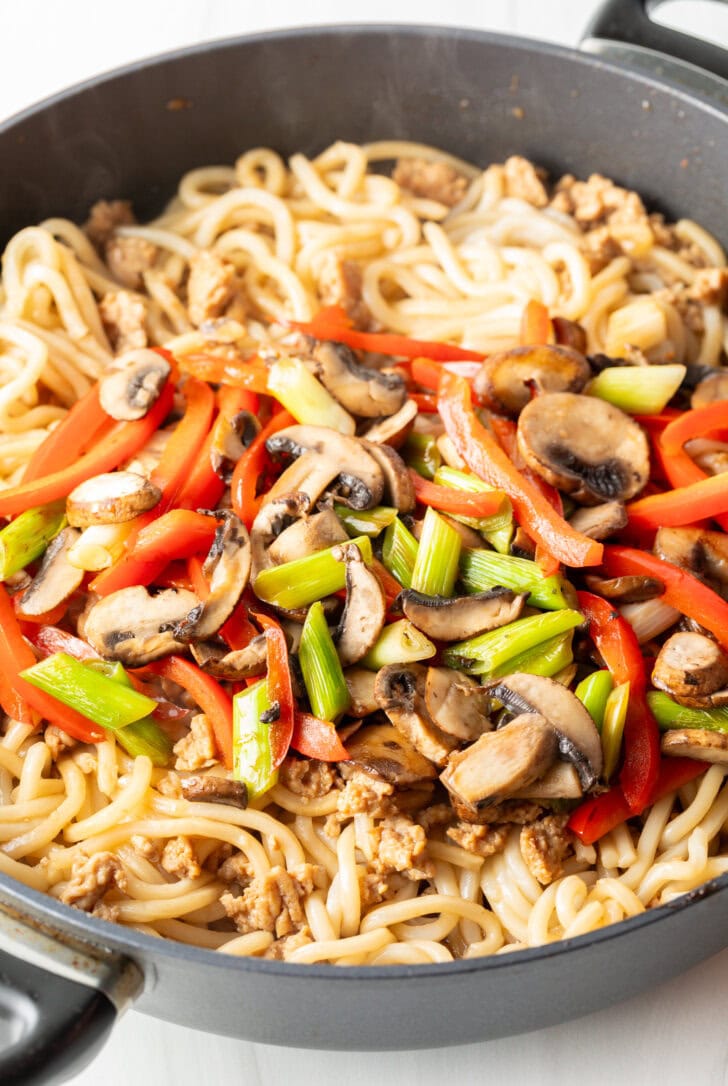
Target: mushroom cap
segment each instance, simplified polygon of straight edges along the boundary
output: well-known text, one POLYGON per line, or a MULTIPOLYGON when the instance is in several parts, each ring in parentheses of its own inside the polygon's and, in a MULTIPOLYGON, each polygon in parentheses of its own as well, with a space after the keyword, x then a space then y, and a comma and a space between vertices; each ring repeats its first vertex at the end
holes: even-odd
POLYGON ((612 578, 606 578, 593 574, 586 573, 584 579, 589 590, 620 604, 637 603, 655 598, 663 594, 665 590, 664 584, 655 578, 642 575, 628 575, 612 578))
POLYGON ((28 615, 42 615, 56 607, 76 590, 83 580, 84 570, 72 565, 68 557, 70 551, 81 535, 75 528, 65 527, 58 533, 47 547, 39 569, 19 600, 22 613, 28 615))
POLYGON ((627 526, 628 520, 626 509, 623 503, 616 501, 610 501, 587 507, 578 509, 570 516, 569 521, 573 528, 588 537, 597 540, 604 540, 627 526))
POLYGON ((434 779, 437 775, 436 767, 414 747, 411 742, 391 724, 373 724, 359 729, 352 738, 347 741, 347 749, 352 763, 396 785, 407 786, 422 780, 434 779))
POLYGON ((338 545, 333 552, 334 558, 346 563, 346 602, 339 626, 334 636, 341 665, 347 667, 356 663, 364 657, 374 645, 382 630, 386 615, 386 600, 379 578, 364 562, 358 547, 353 543, 338 545))
MULTIPOLYGON (((266 448, 273 457, 287 456, 297 458, 306 456, 306 471, 303 478, 297 476, 295 485, 288 485, 288 492, 294 490, 308 494, 313 505, 332 481, 337 480, 333 490, 340 501, 356 509, 367 509, 379 503, 383 492, 384 482, 381 469, 358 440, 328 428, 306 425, 296 425, 284 429, 267 439, 266 448), (305 485, 308 476, 317 478, 313 492, 305 485)), ((282 479, 279 479, 271 492, 278 496, 281 492, 282 479)))
POLYGON ((462 673, 449 668, 432 666, 427 668, 424 693, 424 703, 429 716, 440 730, 465 742, 473 742, 484 732, 492 730, 493 724, 489 717, 490 699, 487 693, 477 681, 462 673))
POLYGON ((592 504, 612 500, 624 501, 635 496, 646 485, 650 470, 648 441, 644 433, 634 420, 613 405, 595 397, 565 392, 544 394, 530 401, 521 413, 518 423, 518 446, 528 465, 551 484, 581 501, 592 504))
POLYGON ((531 399, 530 384, 534 383, 541 391, 578 393, 586 386, 592 375, 590 366, 583 354, 567 346, 541 345, 529 345, 515 348, 490 355, 474 379, 474 389, 478 396, 496 410, 516 417, 531 399))
POLYGON ((714 697, 720 693, 719 701, 724 702, 728 693, 728 656, 715 641, 701 633, 682 631, 672 635, 661 648, 654 665, 652 680, 654 686, 671 694, 683 704, 691 704, 699 707, 714 704, 714 697))
POLYGON ((717 764, 728 764, 728 734, 699 728, 688 728, 686 729, 672 729, 665 733, 662 739, 661 748, 663 754, 671 756, 692 758, 702 761, 717 764))
POLYGON ((654 547, 655 553, 660 557, 684 569, 690 570, 701 580, 724 596, 728 593, 728 534, 719 531, 687 527, 660 527, 657 532, 654 547))
POLYGON ((69 523, 75 527, 84 528, 99 524, 123 523, 154 507, 161 499, 161 490, 142 475, 133 472, 120 470, 98 475, 84 481, 72 490, 67 499, 66 512, 69 523))
POLYGON ((450 641, 465 640, 478 634, 507 624, 519 617, 525 605, 526 595, 517 595, 509 589, 498 587, 470 596, 452 598, 435 596, 428 596, 411 589, 402 591, 397 599, 405 616, 428 637, 438 641, 450 641))
POLYGON ((99 384, 99 394, 101 406, 113 419, 130 421, 139 419, 146 415, 158 398, 171 371, 171 365, 155 350, 140 348, 122 354, 102 377, 99 384))
POLYGON ((175 628, 175 635, 185 641, 208 638, 217 632, 233 611, 248 582, 252 561, 251 543, 244 522, 228 510, 215 515, 222 517, 222 521, 218 525, 213 542, 203 565, 203 572, 209 579, 209 595, 194 611, 188 612, 175 628))
POLYGON ((107 659, 118 660, 129 666, 140 666, 173 652, 184 651, 185 645, 175 637, 173 630, 182 623, 188 614, 199 607, 200 599, 188 590, 168 588, 152 596, 144 586, 132 586, 110 594, 94 603, 86 613, 83 626, 83 636, 99 654, 107 659))
POLYGON ((718 369, 702 379, 696 386, 691 396, 691 409, 700 408, 719 401, 728 400, 728 373, 718 369))
POLYGON ((376 418, 392 415, 401 408, 407 396, 407 391, 404 379, 400 374, 383 373, 378 370, 361 365, 349 347, 343 344, 329 341, 318 341, 314 347, 312 359, 302 359, 308 367, 342 406, 354 415, 367 418, 376 418))

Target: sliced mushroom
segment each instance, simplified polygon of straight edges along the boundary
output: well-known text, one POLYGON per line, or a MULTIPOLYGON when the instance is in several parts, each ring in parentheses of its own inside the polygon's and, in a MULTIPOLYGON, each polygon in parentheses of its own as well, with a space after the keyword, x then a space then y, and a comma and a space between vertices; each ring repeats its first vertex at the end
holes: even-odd
POLYGON ((661 527, 657 533, 654 546, 655 553, 660 557, 682 568, 690 571, 724 597, 728 597, 728 534, 716 531, 686 527, 671 528, 661 527))
MULTIPOLYGON (((307 494, 311 503, 315 503, 330 484, 335 483, 331 490, 338 500, 356 509, 370 508, 380 502, 384 485, 381 469, 356 438, 346 436, 324 427, 297 425, 282 430, 268 438, 265 446, 273 457, 305 458, 305 473, 300 468, 289 476, 296 481, 289 489, 307 494)), ((270 494, 276 497, 282 494, 283 478, 278 480, 270 494)))
POLYGON ((398 509, 400 514, 405 514, 410 512, 415 508, 416 498, 414 487, 408 468, 396 450, 386 444, 379 445, 362 440, 361 444, 378 465, 382 473, 384 482, 383 500, 398 509))
POLYGON ((158 503, 161 497, 160 489, 143 476, 129 471, 116 471, 95 476, 79 484, 67 498, 66 513, 69 523, 75 527, 86 528, 94 525, 123 523, 152 508, 158 503))
POLYGON ((414 747, 410 741, 391 724, 379 724, 362 727, 346 744, 351 763, 396 785, 405 787, 423 780, 433 779, 438 775, 435 766, 414 747))
POLYGON ((616 501, 610 501, 589 507, 577 509, 569 519, 570 523, 575 530, 595 540, 604 540, 626 527, 628 520, 626 509, 623 503, 616 501))
POLYGON ((613 499, 624 501, 636 495, 646 485, 650 470, 648 441, 640 426, 629 416, 611 404, 594 397, 565 392, 544 394, 530 401, 521 412, 518 423, 518 446, 528 465, 551 484, 589 505, 613 499))
POLYGON ((265 635, 254 637, 245 648, 237 650, 229 650, 224 646, 214 642, 202 641, 193 641, 190 646, 191 652, 199 667, 207 673, 229 681, 240 681, 261 674, 265 671, 267 652, 265 635))
POLYGON ((515 416, 527 405, 531 398, 530 386, 533 382, 542 392, 559 392, 580 393, 592 376, 590 367, 584 355, 566 346, 532 345, 518 347, 490 355, 474 379, 474 388, 478 396, 497 411, 515 416))
POLYGON ((392 415, 402 407, 407 395, 406 385, 401 375, 381 372, 361 365, 349 347, 341 343, 318 341, 312 351, 312 358, 302 359, 307 366, 343 407, 356 416, 370 418, 392 415))
POLYGON ((493 725, 489 717, 490 699, 481 685, 469 676, 446 667, 428 667, 425 681, 424 700, 429 717, 444 732, 464 742, 473 742, 484 732, 492 730, 493 725))
POLYGON ((220 414, 215 423, 210 451, 210 459, 213 470, 224 481, 229 482, 235 466, 247 447, 250 445, 261 429, 260 423, 250 411, 241 411, 234 414, 220 414))
POLYGON ((75 528, 66 527, 57 534, 46 549, 40 568, 19 600, 21 613, 28 615, 39 615, 51 610, 57 606, 77 589, 83 580, 84 571, 70 564, 68 553, 81 536, 75 528))
POLYGON ((348 539, 348 535, 333 510, 328 508, 311 516, 303 516, 281 532, 268 549, 268 555, 275 565, 283 564, 344 542, 348 539))
POLYGON ((269 549, 274 540, 299 517, 306 513, 310 506, 310 500, 306 494, 295 493, 267 500, 263 505, 256 516, 251 529, 250 537, 252 557, 252 569, 254 577, 272 564, 269 549))
POLYGON ((661 748, 663 754, 672 756, 693 758, 705 762, 721 764, 728 764, 728 734, 704 729, 691 728, 687 729, 671 729, 662 737, 661 748))
POLYGON ((515 713, 534 712, 541 714, 547 719, 558 734, 560 755, 574 765, 579 775, 584 790, 588 790, 597 780, 603 769, 603 759, 601 741, 593 719, 580 700, 568 688, 552 679, 518 672, 487 684, 485 688, 491 697, 499 700, 510 711, 515 713))
POLYGON ((723 370, 717 370, 702 379, 696 386, 691 397, 691 409, 700 408, 719 401, 728 400, 728 374, 723 370))
POLYGON ((702 634, 691 632, 679 632, 672 635, 661 648, 654 665, 652 680, 654 686, 671 694, 682 704, 697 707, 708 707, 728 703, 728 656, 714 640, 702 634))
POLYGON ((663 594, 665 589, 664 584, 657 579, 647 576, 636 575, 611 578, 604 578, 594 574, 585 574, 585 582, 589 590, 620 604, 636 603, 652 599, 663 594))
POLYGON ((428 759, 437 765, 444 766, 451 752, 458 744, 458 740, 442 731, 429 717, 424 701, 426 670, 422 665, 416 664, 403 665, 395 664, 383 668, 376 674, 375 693, 379 707, 385 711, 392 724, 428 759))
POLYGON ((375 694, 376 673, 368 669, 357 667, 349 667, 344 672, 344 676, 351 700, 347 713, 351 716, 361 718, 368 716, 376 712, 379 707, 375 694))
POLYGON ((380 634, 386 617, 386 600, 379 578, 364 562, 358 547, 352 543, 336 546, 332 554, 338 560, 346 563, 346 602, 339 626, 334 636, 340 661, 344 668, 358 662, 371 650, 380 634))
POLYGON ((212 545, 203 565, 203 572, 209 580, 209 596, 198 608, 186 615, 174 632, 183 641, 206 639, 216 632, 230 616, 247 584, 251 569, 251 547, 247 529, 241 520, 231 512, 227 510, 219 514, 223 521, 218 525, 212 545))
POLYGON ((100 655, 108 659, 117 660, 128 666, 141 666, 168 654, 185 650, 185 646, 172 632, 184 622, 187 615, 200 606, 199 598, 187 590, 170 588, 153 595, 144 586, 133 586, 113 593, 95 602, 84 615, 83 636, 100 655))
POLYGON ((464 640, 486 631, 508 624, 518 618, 523 610, 527 595, 517 595, 509 589, 498 587, 470 596, 452 598, 428 596, 411 589, 401 592, 397 600, 405 616, 428 637, 441 641, 464 640))
POLYGON ((558 746, 558 737, 547 719, 535 713, 525 713, 516 717, 504 728, 484 734, 472 745, 452 755, 440 779, 445 786, 459 801, 473 812, 477 812, 478 808, 496 803, 522 789, 544 775, 556 758, 558 746))
POLYGON ((556 761, 547 771, 544 775, 535 781, 513 794, 513 799, 542 800, 565 799, 577 799, 584 795, 578 773, 572 764, 556 761))
POLYGON ((412 427, 418 414, 418 408, 415 400, 407 399, 399 410, 390 416, 376 422, 361 435, 369 442, 376 444, 382 444, 387 443, 397 448, 403 443, 412 427))
POLYGON ((143 348, 133 350, 121 355, 101 379, 99 385, 99 394, 101 406, 108 415, 117 420, 136 420, 145 416, 158 398, 171 372, 171 365, 156 351, 143 348))
POLYGON ((221 777, 200 775, 194 776, 181 777, 180 786, 184 798, 191 802, 202 802, 215 803, 232 806, 244 810, 247 806, 248 799, 246 783, 221 777))

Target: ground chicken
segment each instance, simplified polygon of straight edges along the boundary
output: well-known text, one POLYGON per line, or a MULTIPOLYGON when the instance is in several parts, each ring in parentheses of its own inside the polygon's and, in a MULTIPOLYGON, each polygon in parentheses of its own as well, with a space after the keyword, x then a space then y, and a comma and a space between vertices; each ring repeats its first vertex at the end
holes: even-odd
POLYGON ((587 181, 581 181, 567 174, 557 182, 551 206, 572 215, 580 226, 587 228, 606 224, 610 225, 643 223, 649 226, 649 220, 643 202, 637 193, 623 188, 599 174, 592 174, 587 181))
POLYGON ((223 881, 227 883, 236 883, 242 887, 246 887, 251 882, 253 875, 253 870, 244 853, 238 851, 236 854, 225 857, 217 869, 217 876, 223 881))
POLYGON ((452 166, 443 162, 432 162, 417 158, 402 158, 397 161, 392 177, 396 183, 416 196, 433 200, 450 207, 458 203, 464 195, 468 186, 468 181, 452 166))
POLYGON ((176 756, 175 769, 182 771, 193 771, 205 767, 216 760, 217 750, 212 725, 207 717, 203 714, 197 714, 191 718, 189 733, 175 744, 173 750, 176 756))
POLYGON ((306 799, 313 799, 323 797, 337 785, 338 777, 335 767, 330 764, 313 759, 301 759, 287 758, 280 767, 279 779, 282 784, 292 792, 306 799))
POLYGON ((672 285, 653 292, 652 297, 667 303, 676 309, 686 327, 696 334, 701 335, 704 331, 703 305, 692 297, 689 289, 681 282, 677 282, 672 285))
POLYGON ((370 867, 373 871, 380 874, 399 872, 412 880, 431 878, 434 874, 434 864, 428 858, 426 854, 427 839, 423 828, 404 815, 384 819, 374 827, 372 834, 375 844, 376 855, 370 867))
POLYGON ((521 156, 515 155, 508 158, 504 164, 505 183, 507 196, 521 199, 538 208, 545 207, 548 203, 548 197, 541 174, 531 162, 521 156))
POLYGON ((310 928, 306 925, 298 931, 292 934, 276 940, 269 946, 263 955, 263 958, 277 960, 287 960, 290 955, 298 948, 313 942, 313 936, 310 928))
POLYGON ((276 865, 263 877, 254 879, 239 897, 227 892, 220 899, 226 912, 241 933, 256 931, 270 931, 280 938, 300 930, 305 924, 303 901, 313 890, 318 868, 307 862, 289 871, 276 865))
POLYGON ((357 770, 349 770, 347 766, 346 772, 351 774, 338 798, 336 816, 339 821, 347 819, 357 814, 367 814, 375 818, 381 818, 391 814, 394 809, 391 798, 394 793, 394 785, 357 770))
POLYGON ((106 333, 115 352, 119 354, 132 349, 146 347, 148 342, 146 327, 147 304, 144 299, 128 291, 121 290, 105 293, 99 304, 99 311, 106 333))
POLYGON ((695 301, 705 305, 718 305, 724 309, 728 303, 728 267, 714 267, 697 270, 693 283, 687 289, 687 296, 695 301))
POLYGON ((144 238, 136 237, 112 237, 105 246, 106 261, 114 277, 130 290, 140 290, 143 286, 143 273, 153 267, 159 251, 156 245, 144 238))
POLYGON ((132 847, 137 854, 151 863, 156 864, 160 862, 162 851, 162 847, 159 841, 153 840, 143 835, 131 835, 130 842, 132 847))
POLYGON ((176 799, 180 799, 184 798, 181 786, 181 781, 179 776, 175 771, 170 771, 158 780, 156 788, 159 793, 165 796, 176 799))
POLYGON ((562 862, 574 850, 574 840, 571 834, 566 828, 567 814, 547 816, 532 824, 523 826, 520 836, 520 846, 523 857, 532 875, 543 885, 548 885, 563 873, 562 862))
POLYGON ((201 873, 201 868, 192 843, 187 836, 179 836, 168 840, 164 847, 161 858, 161 865, 164 870, 179 879, 194 879, 199 877, 201 873))
POLYGON ((44 741, 50 751, 52 759, 55 762, 64 753, 77 745, 77 741, 70 736, 58 726, 50 724, 46 728, 44 734, 44 741))
POLYGON ((485 806, 474 814, 472 809, 466 805, 459 802, 454 793, 450 798, 455 814, 464 821, 475 824, 488 825, 496 823, 508 823, 523 824, 535 821, 543 811, 543 806, 527 800, 512 799, 485 806))
POLYGON ((481 857, 486 858, 503 850, 511 827, 500 825, 476 825, 460 821, 456 826, 450 827, 445 834, 454 842, 465 850, 481 857))
POLYGON ((83 857, 73 864, 70 880, 60 896, 62 902, 87 912, 92 911, 111 888, 115 887, 124 892, 127 886, 126 876, 120 860, 112 852, 101 852, 88 857, 83 857))
POLYGON ((92 206, 87 220, 83 226, 83 230, 92 242, 101 249, 113 234, 117 226, 134 224, 136 220, 129 201, 123 200, 115 200, 111 201, 101 200, 92 206))
POLYGON ((371 313, 362 297, 362 271, 360 265, 355 261, 343 259, 334 252, 328 252, 320 265, 317 287, 321 304, 325 306, 341 306, 357 328, 366 329, 370 327, 372 318, 371 313))
POLYGON ((417 819, 418 824, 422 826, 426 833, 429 833, 433 828, 446 825, 452 822, 455 817, 455 813, 449 803, 440 803, 429 807, 418 814, 417 819))
MULTIPOLYGON (((680 259, 697 268, 704 268, 706 264, 706 256, 700 247, 691 239, 687 239, 679 235, 674 224, 666 223, 663 216, 659 214, 653 214, 648 218, 655 240, 655 244, 676 254, 680 259)), ((663 268, 662 275, 667 274, 663 268)))
POLYGON ((187 287, 187 302, 189 317, 194 325, 199 326, 205 321, 220 316, 233 297, 236 283, 236 276, 234 266, 208 250, 202 250, 190 259, 190 272, 187 287))
POLYGON ((622 253, 621 247, 612 235, 608 227, 600 226, 583 234, 580 243, 580 247, 589 267, 591 274, 595 275, 622 253))

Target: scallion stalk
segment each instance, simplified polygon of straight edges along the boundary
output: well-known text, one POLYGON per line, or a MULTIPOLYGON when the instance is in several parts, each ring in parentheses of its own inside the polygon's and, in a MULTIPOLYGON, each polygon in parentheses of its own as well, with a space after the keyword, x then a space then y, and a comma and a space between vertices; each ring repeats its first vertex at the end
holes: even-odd
POLYGON ((601 736, 604 766, 603 771, 604 779, 608 782, 617 768, 629 703, 630 683, 626 682, 612 689, 607 699, 601 732, 601 736))
POLYGON ((451 597, 457 575, 462 542, 460 535, 435 509, 428 507, 424 519, 414 567, 412 574, 411 589, 429 596, 451 597))
POLYGON ((615 366, 604 369, 589 384, 587 392, 608 402, 628 413, 650 415, 660 413, 674 396, 685 377, 686 368, 682 363, 644 366, 615 366))
POLYGON ((356 427, 353 417, 341 406, 321 383, 309 371, 303 362, 296 358, 286 357, 277 360, 269 369, 268 380, 268 387, 271 393, 293 416, 299 423, 328 427, 348 436, 354 435, 356 427))
MULTIPOLYGON (((482 518, 459 516, 452 517, 480 532, 488 542, 497 552, 505 554, 509 552, 515 528, 511 502, 506 498, 503 503, 501 511, 489 517, 482 518)), ((445 465, 436 470, 434 480, 436 484, 475 493, 487 492, 494 489, 476 476, 445 465)))
POLYGON ((598 731, 601 732, 608 698, 614 688, 614 683, 611 675, 608 670, 603 669, 592 673, 579 683, 575 690, 575 694, 588 710, 593 719, 598 731))
POLYGON ((418 552, 418 542, 405 526, 400 519, 396 518, 388 527, 385 532, 382 550, 382 562, 387 569, 406 590, 412 586, 412 576, 418 552))
POLYGON ((573 638, 572 630, 539 643, 532 648, 509 659, 499 666, 477 673, 483 682, 517 672, 522 672, 545 677, 555 677, 573 662, 572 642, 573 638))
POLYGON ((322 603, 318 601, 310 606, 302 630, 298 656, 306 689, 313 714, 320 719, 335 723, 342 713, 349 707, 351 699, 337 652, 327 624, 322 603))
POLYGON ((662 691, 650 691, 647 695, 647 701, 661 730, 696 728, 719 732, 728 733, 728 707, 721 707, 709 709, 698 709, 680 705, 662 691))
POLYGON ((269 790, 277 782, 278 772, 273 766, 273 759, 270 742, 270 722, 265 720, 265 716, 272 708, 267 689, 267 680, 263 679, 233 696, 233 777, 247 785, 249 798, 254 799, 269 790))
POLYGON ((168 765, 173 749, 172 740, 150 716, 131 724, 115 733, 116 740, 131 757, 148 756, 155 766, 163 768, 168 765))
POLYGON ((443 664, 473 674, 493 672, 523 654, 533 650, 544 642, 563 634, 581 624, 584 618, 578 611, 564 609, 559 611, 549 612, 523 618, 465 641, 449 645, 442 654, 443 664))
MULTIPOLYGON (((333 555, 334 546, 305 557, 262 571, 255 580, 254 591, 261 600, 286 609, 294 609, 306 606, 345 587, 345 563, 337 560, 333 555)), ((371 543, 367 536, 360 536, 353 540, 359 549, 365 563, 370 564, 373 557, 371 543)))
POLYGON ((567 583, 560 574, 545 577, 537 563, 530 560, 508 555, 504 555, 485 549, 476 550, 464 548, 460 559, 460 577, 468 593, 478 593, 500 585, 519 593, 529 592, 529 605, 554 611, 569 607, 569 601, 565 593, 567 583))
POLYGON ((21 672, 21 676, 32 685, 50 694, 59 701, 82 714, 100 726, 116 732, 145 717, 157 709, 157 703, 152 699, 121 682, 86 664, 82 663, 65 653, 55 653, 21 672))
POLYGON ((412 432, 408 436, 400 452, 408 466, 427 479, 433 480, 442 463, 442 457, 435 437, 430 434, 412 432))
POLYGON ((391 664, 415 662, 432 658, 437 652, 435 645, 408 620, 402 619, 384 627, 376 643, 370 651, 361 661, 361 666, 371 670, 377 670, 391 664))
POLYGON ((55 502, 47 505, 29 509, 20 514, 0 531, 0 580, 5 580, 13 574, 23 569, 30 563, 42 555, 51 541, 63 527, 65 520, 65 502, 55 502))
POLYGON ((397 516, 397 509, 393 507, 377 506, 371 509, 359 511, 340 504, 334 503, 334 512, 350 536, 365 535, 371 538, 375 538, 394 521, 397 516))

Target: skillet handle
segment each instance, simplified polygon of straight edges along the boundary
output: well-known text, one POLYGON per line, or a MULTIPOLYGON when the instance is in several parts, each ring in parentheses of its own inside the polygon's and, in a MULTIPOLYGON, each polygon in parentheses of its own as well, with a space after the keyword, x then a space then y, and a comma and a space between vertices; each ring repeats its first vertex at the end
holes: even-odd
POLYGON ((142 976, 135 964, 118 954, 78 942, 41 927, 27 917, 16 914, 11 908, 0 903, 0 1020, 9 1023, 14 1043, 0 1050, 0 1083, 4 1086, 34 1086, 62 1082, 81 1071, 98 1052, 108 1037, 117 1017, 141 989, 142 976))

